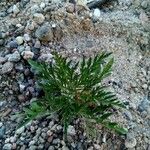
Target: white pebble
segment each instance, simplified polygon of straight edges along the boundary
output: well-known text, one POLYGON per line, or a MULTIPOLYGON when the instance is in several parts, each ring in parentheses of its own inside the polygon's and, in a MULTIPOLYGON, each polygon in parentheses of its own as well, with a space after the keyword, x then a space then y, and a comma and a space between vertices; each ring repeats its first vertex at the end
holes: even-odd
POLYGON ((24 40, 23 42, 23 37, 22 36, 18 36, 17 38, 16 36, 16 41, 18 45, 19 45, 23 44, 24 40))
POLYGON ((30 51, 24 51, 22 54, 24 59, 26 60, 31 59, 34 57, 34 53, 30 51))
POLYGON ((19 8, 15 5, 14 4, 12 9, 14 14, 18 14, 20 12, 19 8))
POLYGON ((70 125, 69 124, 67 131, 68 134, 73 136, 76 135, 76 132, 74 127, 70 125))
POLYGON ((100 11, 97 7, 95 10, 94 8, 94 14, 93 12, 94 17, 99 18, 100 16, 100 11))

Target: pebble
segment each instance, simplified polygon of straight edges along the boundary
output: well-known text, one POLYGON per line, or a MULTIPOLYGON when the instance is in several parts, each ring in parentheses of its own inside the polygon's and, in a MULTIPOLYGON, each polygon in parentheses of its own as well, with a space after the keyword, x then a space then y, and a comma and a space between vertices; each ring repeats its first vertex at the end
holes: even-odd
POLYGON ((25 39, 21 36, 17 36, 19 37, 16 37, 16 41, 18 45, 19 45, 23 44, 24 40, 22 39, 25 39))
POLYGON ((29 146, 33 145, 37 142, 33 140, 29 142, 29 146))
POLYGON ((44 22, 45 18, 43 14, 39 13, 35 13, 33 16, 33 20, 38 24, 42 24, 44 22))
POLYGON ((96 144, 94 144, 94 148, 97 150, 100 150, 101 149, 100 145, 96 144))
POLYGON ((4 40, 2 39, 0 39, 0 45, 1 47, 4 43, 4 40))
POLYGON ((12 62, 6 62, 2 67, 2 74, 9 73, 12 71, 13 67, 14 66, 12 62))
POLYGON ((51 54, 43 54, 43 52, 39 58, 39 60, 46 62, 52 62, 53 55, 51 54))
POLYGON ((36 4, 32 6, 31 9, 31 14, 37 13, 40 12, 40 7, 36 4))
POLYGON ((129 120, 132 120, 133 119, 132 115, 130 111, 125 111, 124 113, 125 117, 129 120))
POLYGON ((39 49, 41 46, 41 44, 39 40, 37 40, 34 45, 35 48, 39 49))
POLYGON ((58 139, 54 139, 52 143, 55 144, 59 144, 60 143, 60 139, 56 138, 58 139))
POLYGON ((10 137, 10 141, 11 143, 15 143, 16 142, 16 138, 17 137, 14 136, 10 137))
POLYGON ((8 47, 11 49, 14 49, 18 47, 18 43, 16 41, 12 41, 8 43, 8 47))
POLYGON ((41 2, 40 7, 42 9, 44 9, 46 5, 44 2, 41 2))
POLYGON ((0 122, 0 129, 3 125, 3 122, 0 122))
POLYGON ((5 33, 1 31, 0 32, 0 39, 4 39, 6 37, 6 33, 5 33))
POLYGON ((51 146, 47 149, 50 150, 55 150, 54 146, 51 146))
POLYGON ((18 51, 13 52, 15 53, 9 55, 8 60, 8 61, 13 62, 17 62, 21 59, 20 55, 18 51))
POLYGON ((3 150, 11 150, 12 148, 12 144, 8 143, 3 146, 3 150))
POLYGON ((13 5, 12 11, 14 14, 18 14, 20 12, 19 8, 15 5, 13 5))
POLYGON ((18 134, 20 134, 24 132, 25 128, 23 125, 22 127, 18 128, 20 129, 17 129, 15 133, 18 134))
POLYGON ((139 105, 138 107, 138 111, 142 112, 145 111, 149 113, 150 113, 150 102, 147 98, 146 96, 144 99, 143 97, 143 99, 139 105))
POLYGON ((37 148, 37 146, 33 145, 32 144, 29 148, 29 150, 36 150, 37 148))
POLYGON ((26 86, 22 84, 19 84, 19 88, 21 93, 24 91, 26 86))
POLYGON ((24 71, 24 67, 22 63, 18 63, 15 65, 15 69, 19 72, 20 72, 24 71))
POLYGON ((136 146, 137 142, 135 138, 132 134, 128 133, 127 136, 126 141, 125 139, 125 144, 126 148, 134 148, 136 146))
POLYGON ((70 3, 70 5, 69 3, 66 7, 66 11, 69 13, 73 13, 74 11, 74 5, 70 3))
POLYGON ((24 34, 23 38, 25 39, 23 40, 29 42, 31 39, 29 35, 30 34, 24 34))
POLYGON ((22 52, 22 55, 25 60, 32 59, 34 57, 34 53, 30 51, 26 51, 22 52))
POLYGON ((6 62, 6 58, 5 57, 1 57, 0 55, 0 64, 2 64, 6 62))
POLYGON ((0 126, 0 139, 3 139, 5 135, 6 130, 5 125, 4 127, 2 123, 0 124, 1 128, 0 126), (2 125, 3 126, 1 126, 1 125, 2 125))
POLYGON ((97 7, 96 10, 95 8, 93 13, 94 17, 98 19, 99 18, 101 14, 99 9, 97 7))
POLYGON ((74 127, 70 125, 69 124, 67 131, 68 135, 74 136, 75 134, 76 136, 76 132, 74 127))
POLYGON ((63 145, 62 150, 68 150, 70 149, 66 146, 64 146, 63 145))
POLYGON ((141 5, 145 10, 148 6, 148 1, 144 0, 145 1, 142 1, 141 5))
POLYGON ((50 25, 44 25, 40 27, 36 30, 35 34, 38 39, 42 41, 52 41, 53 39, 53 33, 50 25))

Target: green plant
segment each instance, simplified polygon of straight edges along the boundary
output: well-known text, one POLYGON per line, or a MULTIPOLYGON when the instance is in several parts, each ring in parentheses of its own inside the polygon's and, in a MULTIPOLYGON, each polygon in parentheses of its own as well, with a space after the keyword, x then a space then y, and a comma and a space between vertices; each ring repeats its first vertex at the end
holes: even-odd
POLYGON ((76 117, 82 118, 86 123, 85 127, 94 123, 100 123, 104 126, 117 132, 122 134, 126 134, 127 130, 120 127, 117 123, 109 121, 109 117, 114 113, 113 108, 117 106, 119 107, 123 107, 123 105, 116 97, 113 93, 107 90, 107 87, 102 84, 103 79, 110 75, 114 59, 112 58, 108 61, 107 61, 111 54, 109 53, 104 53, 97 55, 93 58, 85 59, 87 58, 83 57, 82 61, 74 63, 70 60, 61 56, 56 53, 55 52, 54 57, 55 63, 41 63, 30 60, 29 63, 34 70, 35 68, 37 80, 39 85, 43 90, 45 94, 41 99, 33 103, 28 109, 26 108, 24 114, 26 118, 26 121, 32 120, 34 118, 38 116, 49 114, 53 112, 57 112, 60 116, 64 126, 64 134, 66 138, 67 132, 67 128, 70 122, 76 117))

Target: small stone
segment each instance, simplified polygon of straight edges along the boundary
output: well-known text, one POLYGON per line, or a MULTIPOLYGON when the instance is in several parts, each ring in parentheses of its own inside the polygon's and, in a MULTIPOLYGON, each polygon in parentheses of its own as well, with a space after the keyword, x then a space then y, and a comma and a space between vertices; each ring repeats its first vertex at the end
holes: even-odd
POLYGON ((66 11, 69 13, 74 13, 75 9, 74 11, 74 4, 69 3, 66 7, 66 11))
POLYGON ((19 8, 15 5, 14 4, 12 10, 14 14, 18 14, 20 12, 19 8))
POLYGON ((0 122, 0 128, 4 125, 2 124, 4 123, 0 122))
POLYGON ((44 14, 39 13, 35 13, 33 16, 33 20, 38 24, 42 24, 44 22, 45 18, 43 15, 44 14))
POLYGON ((12 65, 14 64, 10 62, 6 62, 2 67, 2 74, 9 73, 12 71, 14 65, 12 65))
POLYGON ((48 130, 47 133, 48 136, 50 136, 54 133, 50 130, 48 130))
POLYGON ((22 93, 25 89, 26 86, 22 84, 19 84, 20 92, 22 93))
POLYGON ((12 144, 8 143, 3 146, 3 150, 11 150, 12 148, 12 144))
POLYGON ((32 29, 33 31, 36 25, 36 23, 32 21, 33 22, 29 21, 31 22, 28 22, 26 28, 32 31, 32 29))
POLYGON ((19 37, 16 37, 17 44, 19 45, 23 44, 24 40, 23 42, 23 37, 21 36, 17 36, 19 37))
POLYGON ((9 108, 1 115, 4 117, 5 117, 13 110, 9 108))
POLYGON ((16 141, 16 137, 10 137, 10 141, 11 143, 15 143, 16 141))
POLYGON ((68 150, 70 149, 66 146, 64 146, 63 145, 62 150, 68 150))
POLYGON ((44 143, 46 141, 41 137, 39 137, 39 141, 40 143, 44 143))
POLYGON ((16 41, 12 41, 8 43, 8 47, 11 49, 14 49, 18 47, 18 43, 16 41))
POLYGON ((54 139, 52 143, 55 144, 59 144, 60 143, 60 139, 54 139))
POLYGON ((94 148, 97 150, 100 150, 101 148, 101 146, 97 144, 94 144, 94 148))
POLYGON ((34 53, 30 51, 24 51, 22 54, 22 55, 25 60, 32 59, 34 57, 34 53))
POLYGON ((34 45, 35 48, 40 49, 41 45, 40 41, 38 40, 37 40, 34 45))
POLYGON ((101 14, 99 9, 97 7, 96 10, 95 8, 93 13, 94 17, 98 19, 99 18, 101 14))
POLYGON ((144 0, 145 1, 142 1, 141 5, 145 10, 148 6, 148 1, 144 0))
POLYGON ((44 9, 46 5, 44 2, 41 2, 40 7, 42 9, 44 9))
POLYGON ((5 57, 1 57, 0 55, 0 64, 2 64, 6 62, 6 58, 5 57))
POLYGON ((148 85, 147 84, 143 84, 142 87, 145 91, 148 87, 148 85))
MULTIPOLYGON (((40 7, 36 4, 31 7, 31 12, 32 14, 40 12, 40 7)), ((38 0, 36 0, 36 1, 37 1, 38 0)))
POLYGON ((41 137, 45 139, 46 138, 46 134, 47 133, 43 132, 41 133, 41 137))
POLYGON ((33 145, 32 144, 29 148, 29 150, 36 150, 37 148, 37 146, 33 145))
POLYGON ((21 72, 24 71, 24 68, 22 63, 19 63, 15 65, 15 68, 16 70, 21 72))
POLYGON ((14 142, 12 145, 12 150, 16 150, 17 146, 16 142, 15 144, 14 142))
POLYGON ((6 138, 5 141, 5 143, 9 143, 10 142, 10 138, 6 138))
POLYGON ((2 39, 6 37, 6 33, 0 31, 0 39, 2 39))
POLYGON ((150 113, 150 102, 147 98, 146 96, 141 102, 138 107, 138 111, 142 112, 145 111, 148 113, 150 113))
POLYGON ((142 23, 148 22, 149 20, 148 16, 147 15, 144 11, 142 11, 139 16, 140 19, 142 23))
POLYGON ((29 42, 31 39, 29 35, 30 34, 24 34, 24 41, 25 41, 29 42))
POLYGON ((53 33, 50 25, 44 25, 40 27, 36 30, 35 34, 38 39, 42 41, 52 41, 53 39, 53 33))
POLYGON ((15 51, 13 54, 9 55, 8 60, 8 61, 13 62, 17 62, 21 59, 20 55, 18 51, 15 51))
POLYGON ((50 136, 50 138, 49 136, 47 140, 50 144, 53 140, 53 136, 50 136))
POLYGON ((33 140, 29 142, 29 146, 34 145, 36 142, 33 140))
POLYGON ((2 126, 0 128, 0 139, 3 139, 5 135, 6 130, 5 125, 4 127, 1 123, 2 126))
POLYGON ((52 54, 41 54, 41 57, 40 55, 39 60, 46 62, 52 62, 53 56, 52 54))
POLYGON ((38 149, 43 150, 44 149, 44 145, 42 144, 41 143, 38 147, 38 149))
POLYGON ((127 135, 127 139, 125 140, 125 144, 126 148, 134 148, 135 147, 137 143, 136 139, 132 136, 131 135, 127 135))
POLYGON ((56 149, 52 146, 51 146, 47 149, 50 150, 54 150, 56 149))
POLYGON ((76 136, 76 132, 74 127, 70 125, 69 124, 67 131, 68 135, 74 136, 75 134, 76 136))
POLYGON ((25 128, 24 126, 22 127, 18 129, 17 129, 15 133, 18 134, 20 134, 24 132, 25 128))
POLYGON ((133 118, 131 113, 129 112, 131 111, 125 111, 124 114, 128 120, 132 120, 133 118))
POLYGON ((0 39, 0 46, 4 45, 4 40, 2 39, 0 39))

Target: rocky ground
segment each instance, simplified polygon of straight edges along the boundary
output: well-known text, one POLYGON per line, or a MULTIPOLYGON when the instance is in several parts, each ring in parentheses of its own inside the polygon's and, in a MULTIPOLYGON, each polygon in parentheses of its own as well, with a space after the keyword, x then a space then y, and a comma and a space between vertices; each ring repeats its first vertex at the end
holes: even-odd
POLYGON ((110 2, 98 8, 90 9, 84 6, 76 6, 76 12, 72 3, 67 3, 60 0, 29 0, 7 1, 1 0, 0 3, 0 149, 5 150, 17 149, 18 150, 56 150, 54 149, 71 150, 123 150, 127 149, 132 150, 150 150, 150 19, 150 4, 149 0, 120 0, 110 2), (96 138, 91 140, 87 138, 86 133, 80 126, 81 123, 79 119, 73 121, 68 130, 68 143, 63 142, 63 130, 59 120, 59 116, 55 114, 46 118, 41 118, 40 120, 36 120, 17 130, 16 127, 23 119, 16 116, 16 112, 20 112, 23 106, 27 105, 38 97, 40 93, 33 78, 33 75, 27 62, 29 58, 45 61, 51 61, 52 57, 51 51, 56 51, 71 58, 76 60, 83 55, 91 56, 100 51, 106 51, 113 52, 115 60, 114 71, 108 82, 117 95, 126 105, 127 109, 118 111, 112 119, 117 121, 129 130, 127 136, 118 136, 101 129, 96 138))

